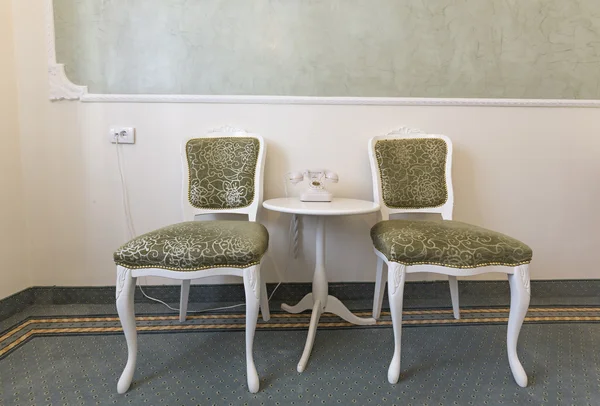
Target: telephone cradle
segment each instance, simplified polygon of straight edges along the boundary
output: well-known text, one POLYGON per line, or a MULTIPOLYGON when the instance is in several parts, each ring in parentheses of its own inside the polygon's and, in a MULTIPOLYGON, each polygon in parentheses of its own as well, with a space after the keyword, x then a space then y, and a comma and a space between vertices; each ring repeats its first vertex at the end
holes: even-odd
POLYGON ((292 172, 288 174, 288 179, 293 185, 297 184, 305 179, 308 180, 308 188, 301 193, 300 200, 306 202, 328 202, 332 201, 333 196, 331 192, 326 189, 324 185, 324 181, 335 183, 337 183, 339 179, 337 174, 331 171, 325 170, 306 170, 303 172, 292 172))

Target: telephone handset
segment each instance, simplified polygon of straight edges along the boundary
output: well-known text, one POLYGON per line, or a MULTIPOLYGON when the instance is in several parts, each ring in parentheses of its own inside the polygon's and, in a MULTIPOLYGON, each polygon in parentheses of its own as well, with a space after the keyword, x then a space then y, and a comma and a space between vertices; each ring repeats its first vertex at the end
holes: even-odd
POLYGON ((332 171, 324 170, 306 170, 302 172, 292 172, 288 173, 288 180, 295 185, 306 179, 309 181, 308 188, 301 194, 300 199, 301 201, 310 202, 330 202, 333 196, 331 192, 327 191, 324 186, 324 181, 335 183, 339 181, 338 175, 332 171))

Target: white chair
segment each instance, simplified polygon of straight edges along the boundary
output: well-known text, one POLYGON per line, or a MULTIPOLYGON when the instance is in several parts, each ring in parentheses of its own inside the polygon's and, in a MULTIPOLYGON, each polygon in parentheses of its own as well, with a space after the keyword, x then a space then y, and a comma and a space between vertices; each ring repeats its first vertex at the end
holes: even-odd
MULTIPOLYGON (((396 207, 388 206, 382 198, 381 186, 378 182, 379 176, 377 173, 371 146, 369 149, 373 180, 373 192, 375 201, 381 206, 380 217, 381 221, 385 221, 390 219, 390 215, 396 214, 419 213, 439 213, 444 220, 452 220, 454 199, 453 189, 451 179, 451 164, 452 150, 450 145, 445 171, 446 179, 446 200, 442 205, 435 207, 396 207)), ((373 318, 380 319, 381 310, 384 297, 385 277, 383 270, 383 265, 384 261, 378 256, 376 272, 376 278, 373 308, 373 318)), ((460 314, 458 284, 456 276, 452 275, 448 275, 449 284, 454 317, 459 320, 460 314)), ((403 127, 397 131, 391 132, 387 135, 383 137, 376 137, 376 139, 384 139, 387 137, 397 137, 423 135, 424 133, 420 130, 403 127)))
POLYGON ((247 379, 249 391, 255 394, 259 389, 259 379, 253 359, 253 342, 259 307, 265 321, 270 319, 265 283, 261 281, 260 263, 268 245, 268 233, 265 227, 256 222, 257 212, 262 202, 263 188, 263 175, 266 147, 262 137, 229 127, 225 127, 211 132, 206 136, 189 140, 182 149, 182 158, 185 171, 183 204, 186 215, 191 221, 198 215, 224 213, 247 214, 249 221, 192 221, 176 224, 153 231, 135 238, 118 249, 113 256, 117 265, 116 305, 128 346, 128 360, 117 386, 118 393, 125 393, 131 384, 136 364, 137 338, 134 309, 134 292, 137 278, 144 276, 162 277, 182 280, 180 320, 185 321, 190 283, 191 279, 229 275, 243 277, 246 302, 246 351, 247 379))
POLYGON ((388 294, 394 333, 394 354, 388 370, 389 383, 396 383, 400 375, 402 312, 404 286, 406 274, 418 272, 431 272, 449 275, 455 317, 459 318, 456 276, 469 276, 499 270, 507 273, 511 289, 511 304, 508 325, 507 343, 509 363, 515 380, 522 387, 527 386, 527 376, 518 358, 516 350, 518 337, 530 300, 529 266, 532 256, 532 250, 520 241, 494 231, 452 220, 453 198, 451 175, 452 144, 448 136, 425 134, 415 130, 403 128, 385 135, 372 138, 369 142, 369 152, 374 188, 374 199, 381 207, 383 221, 372 227, 371 234, 378 262, 373 314, 377 318, 380 314, 385 282, 383 278, 383 262, 387 265, 388 294), (389 216, 398 213, 440 213, 443 219, 437 221, 415 220, 389 220, 389 216))

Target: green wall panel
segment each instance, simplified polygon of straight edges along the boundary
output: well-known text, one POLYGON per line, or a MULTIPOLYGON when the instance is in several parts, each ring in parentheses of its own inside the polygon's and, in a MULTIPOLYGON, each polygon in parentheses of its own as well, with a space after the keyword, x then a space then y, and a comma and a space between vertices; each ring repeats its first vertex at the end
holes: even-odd
POLYGON ((586 99, 600 99, 600 1, 595 0, 106 0, 54 0, 57 61, 66 64, 67 75, 75 83, 89 86, 90 93, 151 94, 332 96, 466 98, 586 99))

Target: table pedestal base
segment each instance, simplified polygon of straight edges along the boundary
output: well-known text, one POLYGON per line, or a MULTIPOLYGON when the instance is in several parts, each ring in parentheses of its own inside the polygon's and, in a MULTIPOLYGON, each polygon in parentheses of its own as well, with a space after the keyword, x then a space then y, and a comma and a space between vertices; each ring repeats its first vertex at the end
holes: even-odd
POLYGON ((328 295, 325 307, 319 299, 313 301, 313 293, 308 293, 296 306, 290 306, 282 303, 281 308, 285 311, 296 314, 312 308, 312 313, 308 332, 307 339, 303 353, 297 368, 298 372, 304 371, 311 353, 319 320, 323 313, 332 313, 351 323, 358 325, 372 325, 376 323, 375 318, 360 318, 353 314, 340 300, 333 296, 328 295))
POLYGON ((298 372, 303 372, 310 356, 314 342, 316 331, 320 318, 323 313, 332 313, 351 323, 359 325, 371 325, 376 323, 375 318, 360 318, 356 316, 337 298, 328 294, 328 284, 325 267, 325 216, 317 216, 316 243, 316 264, 313 279, 312 288, 312 292, 303 297, 298 304, 291 306, 286 304, 282 304, 281 308, 285 311, 292 313, 300 313, 306 310, 312 309, 312 313, 309 328, 307 339, 303 353, 297 368, 298 372))

